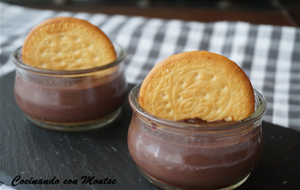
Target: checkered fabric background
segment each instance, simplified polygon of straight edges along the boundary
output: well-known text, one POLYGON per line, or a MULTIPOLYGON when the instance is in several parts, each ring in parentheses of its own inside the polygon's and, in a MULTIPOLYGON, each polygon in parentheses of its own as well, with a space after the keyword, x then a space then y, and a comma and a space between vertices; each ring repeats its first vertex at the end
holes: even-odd
POLYGON ((141 82, 155 64, 173 54, 193 50, 205 50, 221 54, 236 62, 246 73, 250 79, 254 88, 261 92, 267 99, 268 105, 264 120, 287 128, 292 128, 300 131, 300 28, 272 26, 268 25, 254 25, 243 22, 226 22, 226 21, 210 23, 191 22, 178 20, 164 20, 160 19, 117 15, 110 16, 103 14, 91 14, 80 12, 76 13, 66 12, 59 12, 47 10, 37 10, 1 3, 1 52, 0 77, 15 70, 15 67, 11 60, 11 54, 17 47, 21 46, 26 36, 30 29, 42 21, 51 17, 64 16, 70 16, 84 19, 99 27, 114 41, 120 44, 127 49, 127 56, 125 59, 126 70, 125 70, 127 81, 133 84, 141 82))

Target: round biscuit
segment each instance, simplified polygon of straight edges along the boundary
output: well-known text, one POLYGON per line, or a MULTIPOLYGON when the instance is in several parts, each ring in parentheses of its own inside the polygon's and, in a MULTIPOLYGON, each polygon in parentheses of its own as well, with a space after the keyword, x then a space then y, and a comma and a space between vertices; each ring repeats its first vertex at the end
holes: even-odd
POLYGON ((87 21, 71 17, 55 17, 44 21, 33 28, 28 34, 24 42, 22 49, 22 54, 23 62, 37 68, 53 70, 74 70, 91 68, 104 65, 114 61, 116 58, 116 53, 112 43, 103 31, 87 21))
POLYGON ((236 121, 241 120, 249 116, 254 112, 255 106, 255 101, 253 89, 248 77, 244 72, 237 64, 225 57, 218 54, 205 51, 193 51, 178 54, 171 56, 157 64, 149 73, 142 84, 139 95, 139 105, 148 112, 161 118, 176 121, 188 119, 198 118, 208 122, 221 121, 236 121))

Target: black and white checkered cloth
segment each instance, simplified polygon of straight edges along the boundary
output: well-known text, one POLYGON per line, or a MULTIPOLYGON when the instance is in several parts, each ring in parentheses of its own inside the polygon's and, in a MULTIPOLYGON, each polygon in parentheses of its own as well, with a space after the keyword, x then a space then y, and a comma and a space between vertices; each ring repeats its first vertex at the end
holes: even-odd
POLYGON ((16 69, 10 58, 11 54, 17 47, 21 46, 30 29, 42 21, 51 17, 64 16, 70 16, 84 19, 99 27, 114 41, 120 44, 127 49, 128 54, 125 60, 127 81, 130 83, 137 83, 141 82, 153 66, 157 63, 173 54, 193 50, 206 50, 224 55, 237 63, 246 73, 250 79, 254 88, 261 92, 266 97, 268 105, 264 120, 284 127, 296 129, 300 131, 300 28, 272 26, 268 25, 254 25, 243 22, 229 22, 225 21, 210 23, 190 22, 178 20, 167 20, 132 16, 116 15, 110 16, 103 14, 96 14, 63 12, 59 12, 47 10, 37 10, 1 3, 1 52, 0 50, 1 58, 0 77, 16 69))

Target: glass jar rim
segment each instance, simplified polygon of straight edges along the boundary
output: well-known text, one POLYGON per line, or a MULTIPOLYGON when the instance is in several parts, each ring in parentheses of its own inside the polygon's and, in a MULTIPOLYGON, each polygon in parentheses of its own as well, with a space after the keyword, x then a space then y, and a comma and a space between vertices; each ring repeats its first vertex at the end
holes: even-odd
POLYGON ((22 46, 16 49, 13 54, 12 57, 14 64, 18 67, 31 72, 42 74, 61 75, 77 75, 90 73, 108 69, 116 66, 120 64, 124 59, 127 53, 126 52, 125 48, 118 44, 119 43, 112 42, 115 50, 117 54, 117 59, 112 62, 105 65, 91 68, 84 69, 70 70, 51 70, 36 68, 31 66, 27 64, 22 61, 22 46))
POLYGON ((266 110, 267 105, 265 97, 258 91, 254 88, 255 102, 255 111, 248 117, 244 119, 239 121, 227 122, 210 122, 198 124, 178 122, 160 118, 144 110, 139 104, 137 99, 139 94, 140 88, 143 83, 139 83, 130 90, 129 97, 129 103, 132 109, 149 120, 164 126, 164 127, 168 127, 174 129, 192 131, 215 131, 234 130, 252 124, 261 119, 264 114, 266 110))

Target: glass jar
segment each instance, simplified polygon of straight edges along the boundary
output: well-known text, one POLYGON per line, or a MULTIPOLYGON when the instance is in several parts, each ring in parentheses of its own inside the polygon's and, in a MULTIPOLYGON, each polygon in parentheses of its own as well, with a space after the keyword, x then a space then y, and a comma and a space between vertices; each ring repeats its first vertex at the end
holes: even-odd
POLYGON ((117 118, 121 111, 121 106, 126 98, 127 90, 127 85, 124 73, 124 66, 122 62, 126 55, 125 49, 114 42, 114 47, 117 54, 117 59, 113 62, 103 66, 88 69, 60 71, 54 70, 47 70, 35 68, 22 62, 22 47, 18 48, 13 55, 13 61, 17 67, 16 72, 14 91, 16 103, 32 123, 39 127, 53 130, 68 131, 76 131, 92 129, 100 127, 112 122, 117 118))
POLYGON ((133 110, 132 118, 128 133, 128 145, 129 151, 141 174, 149 181, 160 188, 167 189, 233 189, 239 186, 246 180, 261 158, 262 150, 262 116, 264 115, 266 107, 266 100, 259 92, 255 90, 255 94, 256 108, 254 113, 244 120, 232 122, 215 122, 198 124, 182 123, 159 118, 147 112, 140 107, 138 103, 138 97, 141 83, 132 89, 129 95, 129 103, 133 110))

